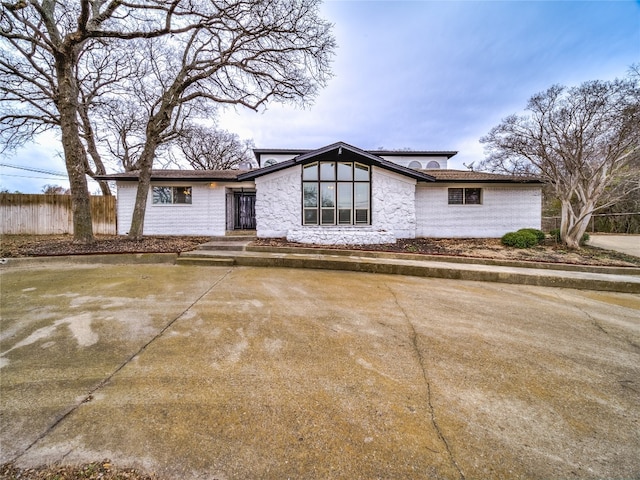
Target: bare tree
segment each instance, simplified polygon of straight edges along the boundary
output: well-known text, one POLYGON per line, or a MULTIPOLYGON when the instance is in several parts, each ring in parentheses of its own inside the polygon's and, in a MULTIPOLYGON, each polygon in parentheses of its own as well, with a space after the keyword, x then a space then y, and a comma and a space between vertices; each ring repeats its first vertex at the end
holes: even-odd
POLYGON ((91 242, 93 238, 89 193, 85 176, 87 163, 86 152, 81 140, 79 113, 79 88, 76 76, 79 59, 83 50, 96 41, 118 38, 126 39, 149 38, 170 34, 178 34, 198 28, 207 20, 198 12, 193 10, 190 1, 141 0, 127 3, 117 0, 13 0, 2 3, 0 13, 0 37, 2 44, 0 51, 0 99, 3 103, 3 112, 0 118, 1 132, 5 145, 15 145, 28 140, 41 131, 53 128, 59 129, 71 188, 75 242, 91 242), (187 23, 184 18, 191 15, 198 19, 187 23))
POLYGON ((191 125, 183 130, 176 143, 185 159, 193 169, 219 170, 239 168, 243 165, 253 165, 252 150, 253 145, 251 141, 242 141, 237 134, 198 125, 191 125))
POLYGON ((538 174, 551 185, 561 204, 561 239, 569 248, 579 248, 581 239, 594 212, 611 205, 631 190, 639 188, 638 171, 631 167, 640 155, 640 78, 632 73, 629 78, 610 81, 590 81, 573 88, 554 86, 530 99, 527 106, 528 115, 510 115, 479 141, 486 145, 488 156, 483 163, 483 168, 511 173, 538 174))
POLYGON ((53 184, 47 184, 43 186, 42 191, 43 194, 54 195, 66 195, 70 193, 69 189, 66 188, 62 186, 53 184))
MULTIPOLYGON (((103 159, 115 160, 108 150, 104 148, 104 142, 108 135, 108 125, 100 121, 100 112, 108 105, 116 101, 126 88, 126 83, 141 73, 131 48, 135 48, 135 40, 128 41, 127 45, 123 45, 123 41, 114 40, 106 41, 102 39, 86 43, 81 52, 76 70, 76 79, 78 86, 79 97, 78 102, 78 112, 80 136, 85 150, 85 164, 86 174, 93 178, 107 173, 103 159)), ((103 195, 112 195, 107 181, 98 181, 103 195)))
MULTIPOLYGON (((93 58, 107 63, 96 63, 99 72, 119 73, 112 63, 144 47, 145 56, 137 55, 144 70, 124 91, 141 95, 145 102, 140 104, 145 133, 135 149, 130 141, 120 141, 132 165, 140 169, 140 179, 130 236, 142 236, 151 167, 158 151, 185 118, 187 109, 206 114, 210 104, 232 104, 258 110, 271 101, 309 103, 331 75, 329 66, 335 47, 330 24, 318 16, 319 0, 223 0, 204 2, 185 0, 138 0, 131 2, 116 0, 11 0, 3 3, 0 15, 0 99, 3 103, 0 132, 6 145, 14 145, 29 140, 40 131, 59 128, 72 192, 74 219, 74 235, 76 242, 93 240, 86 174, 92 160, 99 171, 97 122, 91 112, 100 105, 117 103, 117 95, 111 95, 108 102, 101 101, 89 85, 104 87, 111 81, 92 70, 79 68, 84 59, 93 58), (111 56, 98 54, 107 46, 114 46, 111 56), (129 41, 139 40, 134 49, 128 47, 129 41)), ((126 100, 120 105, 133 112, 132 103, 126 100)), ((124 123, 119 133, 130 135, 124 123)))
POLYGON ((135 238, 142 236, 152 166, 159 147, 180 130, 188 111, 211 115, 212 105, 234 105, 259 110, 270 101, 309 104, 330 76, 330 62, 335 46, 330 24, 318 16, 318 0, 231 0, 224 2, 201 3, 206 21, 204 25, 179 35, 154 39, 148 46, 145 56, 148 74, 138 93, 144 96, 148 103, 148 114, 144 134, 144 142, 135 165, 140 172, 137 196, 129 236, 135 238))

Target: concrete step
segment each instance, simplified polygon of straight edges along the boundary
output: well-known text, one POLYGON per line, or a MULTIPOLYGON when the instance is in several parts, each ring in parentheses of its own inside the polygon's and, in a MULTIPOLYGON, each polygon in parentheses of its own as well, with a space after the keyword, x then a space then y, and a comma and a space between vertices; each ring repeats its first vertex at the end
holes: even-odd
POLYGON ((385 274, 394 274, 473 281, 481 281, 552 287, 557 287, 639 294, 640 290, 640 277, 633 268, 626 276, 617 272, 616 268, 610 273, 602 273, 601 269, 587 272, 514 266, 462 263, 448 261, 432 257, 428 259, 418 259, 414 256, 404 254, 390 255, 383 257, 360 256, 360 252, 351 251, 349 256, 335 253, 300 253, 274 248, 272 252, 257 251, 253 249, 240 252, 204 250, 181 253, 175 263, 198 265, 222 265, 226 266, 304 268, 352 271, 385 274))
POLYGON ((246 246, 251 242, 249 241, 241 241, 237 240, 233 241, 226 240, 222 241, 216 240, 211 241, 198 246, 198 250, 203 251, 208 251, 212 250, 219 251, 244 251, 246 246))
POLYGON ((176 265, 185 265, 208 266, 233 266, 235 263, 234 258, 228 257, 192 256, 180 255, 176 260, 176 265))
POLYGON ((256 231, 240 230, 236 231, 227 231, 224 236, 220 236, 212 237, 212 240, 216 239, 232 241, 243 239, 241 240, 251 241, 256 239, 257 235, 256 231))

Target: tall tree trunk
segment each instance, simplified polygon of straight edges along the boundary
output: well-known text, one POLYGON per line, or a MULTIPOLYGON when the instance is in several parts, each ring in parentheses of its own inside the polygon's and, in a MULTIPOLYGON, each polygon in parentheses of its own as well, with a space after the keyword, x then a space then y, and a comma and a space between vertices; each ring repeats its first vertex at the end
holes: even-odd
POLYGON ((583 236, 587 229, 593 213, 594 203, 589 203, 582 207, 578 213, 573 212, 571 203, 568 201, 562 201, 562 206, 560 236, 562 241, 569 249, 580 249, 583 236))
POLYGON ((84 138, 86 142, 87 152, 96 167, 94 171, 89 163, 89 159, 85 154, 85 165, 86 173, 98 183, 103 196, 113 196, 107 181, 98 180, 94 179, 96 175, 102 175, 106 174, 106 169, 100 155, 95 142, 95 137, 92 125, 87 112, 87 105, 79 105, 79 116, 82 122, 82 126, 84 131, 84 138))
POLYGON ((148 194, 150 186, 151 169, 145 169, 140 171, 135 204, 131 224, 128 235, 129 239, 138 239, 142 238, 144 231, 144 221, 146 209, 148 194))
POLYGON ((140 171, 139 176, 136 198, 131 224, 128 237, 132 239, 141 239, 144 233, 144 222, 149 191, 151 174, 157 143, 149 140, 154 137, 147 136, 147 143, 141 155, 139 162, 140 171))
MULTIPOLYGON (((146 142, 138 163, 138 167, 140 171, 135 205, 132 217, 132 221, 128 236, 130 239, 138 239, 142 238, 144 231, 144 221, 150 184, 151 173, 156 152, 162 133, 168 128, 173 110, 175 106, 168 101, 163 101, 161 105, 156 113, 149 119, 146 129, 146 142)), ((171 90, 165 97, 171 98, 173 93, 171 90)))
POLYGON ((56 64, 58 83, 58 97, 57 102, 60 115, 60 125, 66 168, 69 178, 72 203, 74 237, 74 241, 80 243, 90 243, 94 241, 91 212, 90 197, 85 172, 85 153, 80 140, 79 129, 77 117, 77 92, 74 77, 72 54, 58 54, 56 64))

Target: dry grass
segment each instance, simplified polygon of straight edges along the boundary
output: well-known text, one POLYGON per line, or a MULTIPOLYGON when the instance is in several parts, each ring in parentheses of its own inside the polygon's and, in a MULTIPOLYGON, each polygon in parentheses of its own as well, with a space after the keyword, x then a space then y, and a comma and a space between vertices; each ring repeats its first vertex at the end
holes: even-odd
POLYGON ((96 241, 90 244, 80 244, 74 243, 72 235, 2 235, 0 242, 0 258, 11 258, 37 256, 51 256, 105 253, 178 253, 195 249, 199 244, 207 242, 210 237, 194 236, 147 236, 140 240, 131 240, 126 237, 113 235, 105 236, 96 236, 96 241))
MULTIPOLYGON (((419 239, 402 239, 393 244, 349 246, 348 249, 432 255, 468 257, 498 260, 508 260, 606 266, 640 266, 640 258, 587 246, 578 251, 567 249, 548 239, 546 244, 527 249, 518 249, 502 245, 499 239, 451 239, 421 238, 419 239)), ((208 241, 211 237, 199 236, 148 236, 139 241, 131 240, 123 236, 97 236, 95 242, 90 244, 75 244, 71 235, 3 235, 0 239, 0 258, 96 254, 101 253, 178 253, 196 249, 198 245, 208 241)), ((298 247, 309 247, 311 246, 291 243, 283 239, 259 239, 254 242, 259 245, 298 247)), ((316 246, 320 248, 346 248, 338 247, 316 246)))
POLYGON ((66 466, 56 465, 44 467, 32 468, 18 468, 13 463, 8 463, 0 466, 0 480, 110 480, 157 480, 158 477, 142 473, 134 469, 123 469, 115 467, 108 460, 77 466, 66 466))
MULTIPOLYGON (((513 261, 524 261, 548 263, 560 263, 582 265, 605 266, 640 266, 640 258, 592 247, 585 246, 579 250, 569 250, 549 238, 546 243, 529 249, 519 249, 502 245, 500 239, 456 239, 420 238, 418 239, 401 239, 392 244, 350 246, 349 249, 372 251, 380 251, 441 256, 450 256, 513 261)), ((259 239, 255 243, 259 245, 316 248, 346 248, 337 246, 313 246, 290 243, 283 239, 259 239)))

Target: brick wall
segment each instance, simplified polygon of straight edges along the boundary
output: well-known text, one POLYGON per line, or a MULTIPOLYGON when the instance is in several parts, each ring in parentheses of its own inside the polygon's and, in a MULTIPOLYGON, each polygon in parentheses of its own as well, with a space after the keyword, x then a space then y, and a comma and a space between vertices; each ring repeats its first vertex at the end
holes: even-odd
MULTIPOLYGON (((487 184, 463 185, 472 188, 482 187, 482 205, 448 205, 447 186, 419 185, 416 191, 416 211, 417 227, 416 232, 418 237, 473 238, 497 238, 508 232, 524 228, 541 228, 541 188, 534 186, 498 186, 487 184)), ((459 184, 449 186, 460 188, 459 184)))
MULTIPOLYGON (((192 204, 152 204, 152 192, 150 188, 144 225, 144 235, 208 235, 212 236, 225 235, 226 201, 224 184, 216 183, 214 187, 207 183, 163 182, 153 182, 151 186, 192 186, 192 204)), ((133 182, 118 182, 118 234, 127 234, 130 228, 137 189, 137 184, 133 182)))

